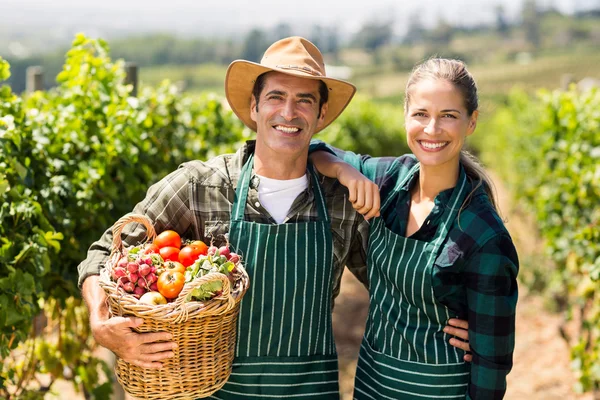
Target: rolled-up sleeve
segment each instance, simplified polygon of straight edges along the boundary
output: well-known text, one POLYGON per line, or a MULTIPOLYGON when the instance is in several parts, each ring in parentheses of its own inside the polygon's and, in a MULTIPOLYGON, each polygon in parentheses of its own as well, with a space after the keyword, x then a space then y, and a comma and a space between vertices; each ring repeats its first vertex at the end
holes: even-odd
MULTIPOLYGON (((144 199, 134 207, 132 214, 141 214, 147 216, 152 223, 156 231, 160 232, 167 229, 171 229, 183 234, 189 229, 194 220, 192 211, 190 209, 190 184, 191 176, 185 167, 181 167, 150 187, 144 199)), ((110 256, 113 241, 112 226, 104 232, 101 238, 90 246, 86 258, 78 266, 78 285, 80 288, 87 277, 98 274, 110 256)), ((124 227, 121 237, 125 246, 132 246, 142 242, 146 236, 147 232, 143 225, 136 223, 131 223, 124 227)))
POLYGON ((518 259, 512 240, 508 235, 501 234, 489 240, 470 257, 465 268, 465 282, 467 293, 469 329, 469 340, 473 357, 470 381, 467 398, 493 400, 503 398, 506 391, 506 376, 511 371, 515 338, 515 318, 518 293, 517 285, 518 259))

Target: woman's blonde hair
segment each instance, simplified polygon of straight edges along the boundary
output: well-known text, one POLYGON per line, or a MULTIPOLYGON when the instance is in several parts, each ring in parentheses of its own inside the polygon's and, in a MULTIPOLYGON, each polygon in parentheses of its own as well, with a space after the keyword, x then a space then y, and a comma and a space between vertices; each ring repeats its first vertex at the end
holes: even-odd
MULTIPOLYGON (((477 87, 474 78, 467 69, 466 64, 459 60, 439 58, 432 58, 416 66, 413 70, 406 85, 404 106, 405 114, 408 110, 411 97, 411 90, 414 85, 421 81, 426 79, 443 80, 450 82, 462 93, 468 116, 471 116, 478 108, 478 100, 477 87)), ((475 156, 463 149, 460 154, 460 161, 464 168, 467 176, 475 185, 463 203, 463 207, 465 206, 479 187, 483 185, 484 189, 488 196, 495 210, 498 211, 497 202, 494 185, 486 171, 475 156)))

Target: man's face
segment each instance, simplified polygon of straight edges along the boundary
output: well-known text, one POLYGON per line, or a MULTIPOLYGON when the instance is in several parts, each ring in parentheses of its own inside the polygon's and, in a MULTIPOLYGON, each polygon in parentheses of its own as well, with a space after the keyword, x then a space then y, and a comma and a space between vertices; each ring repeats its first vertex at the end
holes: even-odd
POLYGON ((301 156, 307 153, 310 141, 316 129, 322 126, 327 108, 327 104, 323 105, 319 117, 319 91, 320 81, 292 76, 276 72, 269 72, 265 78, 265 84, 258 101, 258 111, 256 99, 252 96, 251 107, 251 119, 257 123, 257 150, 265 151, 275 156, 301 156))

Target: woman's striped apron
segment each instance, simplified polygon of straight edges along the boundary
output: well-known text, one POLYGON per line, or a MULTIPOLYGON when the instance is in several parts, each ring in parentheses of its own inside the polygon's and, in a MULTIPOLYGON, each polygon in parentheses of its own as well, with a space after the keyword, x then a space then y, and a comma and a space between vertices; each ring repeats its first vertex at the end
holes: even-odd
POLYGON ((333 245, 329 218, 324 197, 313 168, 309 164, 308 169, 312 175, 316 206, 319 214, 319 220, 315 222, 291 223, 276 225, 244 221, 244 212, 253 165, 252 155, 242 169, 233 206, 230 239, 236 251, 244 256, 246 268, 250 277, 250 289, 242 301, 238 323, 238 338, 232 373, 225 386, 210 398, 219 399, 339 399, 337 356, 332 331, 331 310, 333 255, 333 245))
MULTIPOLYGON (((450 201, 445 207, 440 224, 433 240, 429 242, 414 240, 394 233, 386 227, 383 218, 375 219, 370 231, 368 259, 370 290, 370 305, 367 327, 360 350, 355 383, 354 399, 465 399, 471 366, 463 361, 463 352, 448 344, 449 337, 443 331, 446 322, 454 313, 435 299, 432 283, 433 264, 466 196, 466 180, 464 173, 454 190, 450 201)), ((399 181, 381 208, 381 215, 396 202, 401 188, 419 169, 418 163, 403 181, 399 181)))

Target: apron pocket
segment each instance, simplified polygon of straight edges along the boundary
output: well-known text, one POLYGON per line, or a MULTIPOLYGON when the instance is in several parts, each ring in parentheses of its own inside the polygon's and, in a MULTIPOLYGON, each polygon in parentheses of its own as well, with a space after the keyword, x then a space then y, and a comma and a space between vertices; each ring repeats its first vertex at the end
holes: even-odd
POLYGON ((398 359, 374 350, 370 345, 367 340, 363 340, 358 360, 355 388, 355 399, 423 399, 427 398, 436 399, 465 399, 470 373, 470 365, 466 362, 455 364, 428 364, 398 359))

